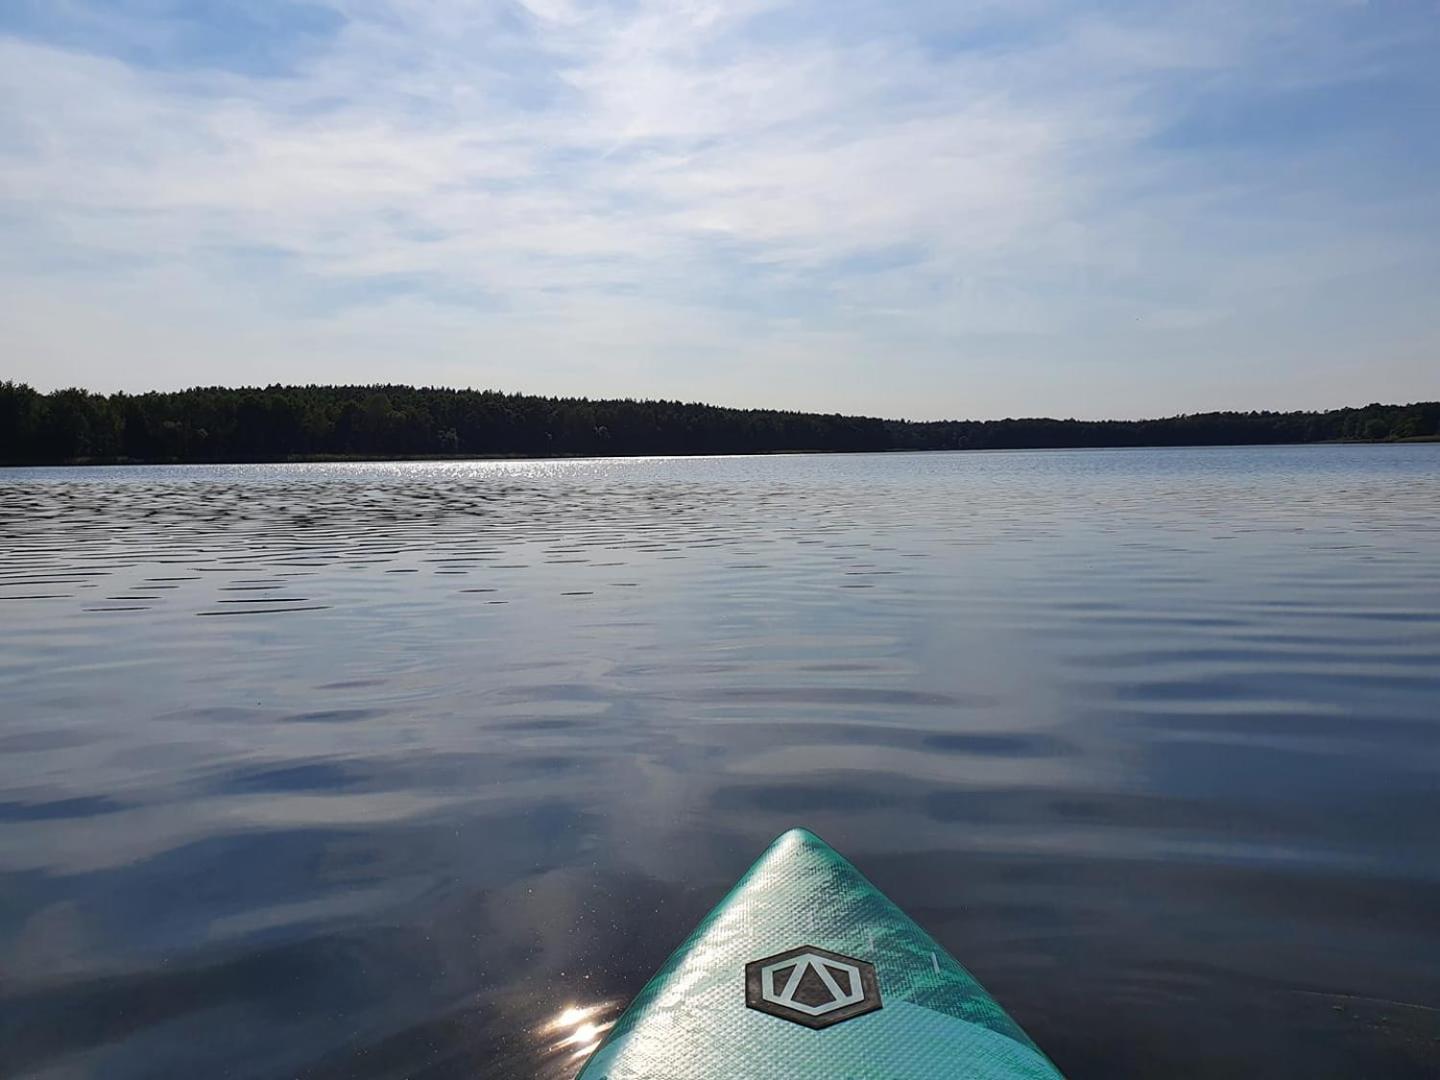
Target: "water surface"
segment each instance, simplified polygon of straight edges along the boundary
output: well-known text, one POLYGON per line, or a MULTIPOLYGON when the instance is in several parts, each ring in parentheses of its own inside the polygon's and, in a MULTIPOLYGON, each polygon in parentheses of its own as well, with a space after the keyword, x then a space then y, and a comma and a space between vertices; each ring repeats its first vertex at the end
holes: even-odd
POLYGON ((596 1034, 775 833, 805 823, 841 849, 972 969, 1071 1077, 1435 1077, 1440 1058, 1440 445, 637 460, 0 470, 0 1075, 46 1077, 571 1077, 596 1034))

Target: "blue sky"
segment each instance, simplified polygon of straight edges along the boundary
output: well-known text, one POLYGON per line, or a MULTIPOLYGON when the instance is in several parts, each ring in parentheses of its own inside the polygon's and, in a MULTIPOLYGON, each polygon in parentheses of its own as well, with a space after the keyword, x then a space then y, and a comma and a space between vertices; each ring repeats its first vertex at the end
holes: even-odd
POLYGON ((1142 416, 1222 408, 1316 407, 1440 397, 1440 2, 1429 0, 803 2, 650 0, 9 0, 0 10, 0 377, 107 390, 273 382, 408 382, 597 396, 644 396, 914 417, 1142 416))

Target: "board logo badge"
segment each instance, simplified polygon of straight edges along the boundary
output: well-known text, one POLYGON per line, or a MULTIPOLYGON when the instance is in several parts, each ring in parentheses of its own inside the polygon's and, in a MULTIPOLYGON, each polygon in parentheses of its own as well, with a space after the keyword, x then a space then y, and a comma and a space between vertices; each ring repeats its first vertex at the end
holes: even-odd
POLYGON ((882 1005, 875 969, 871 963, 813 946, 803 946, 745 964, 746 1007, 813 1029, 826 1028, 880 1009, 882 1005))

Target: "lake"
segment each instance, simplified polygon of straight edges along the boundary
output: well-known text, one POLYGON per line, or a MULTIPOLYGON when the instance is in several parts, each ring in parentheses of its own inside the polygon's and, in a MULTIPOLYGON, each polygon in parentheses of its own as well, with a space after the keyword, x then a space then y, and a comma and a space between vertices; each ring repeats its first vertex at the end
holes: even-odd
POLYGON ((1436 1077, 1440 1060, 1440 444, 740 458, 0 470, 0 1075, 36 1077, 573 1077, 595 1034, 777 833, 804 823, 839 848, 973 971, 1071 1078, 1436 1077))

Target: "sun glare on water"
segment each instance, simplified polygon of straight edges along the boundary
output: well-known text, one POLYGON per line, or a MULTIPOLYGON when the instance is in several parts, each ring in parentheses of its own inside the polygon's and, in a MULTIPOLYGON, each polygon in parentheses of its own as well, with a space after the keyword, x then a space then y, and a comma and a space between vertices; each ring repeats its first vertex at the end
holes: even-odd
POLYGON ((587 1006, 569 1005, 539 1027, 539 1031, 547 1041, 547 1054, 564 1055, 571 1061, 580 1062, 593 1051, 605 1033, 614 1025, 618 1002, 603 1002, 587 1006))

